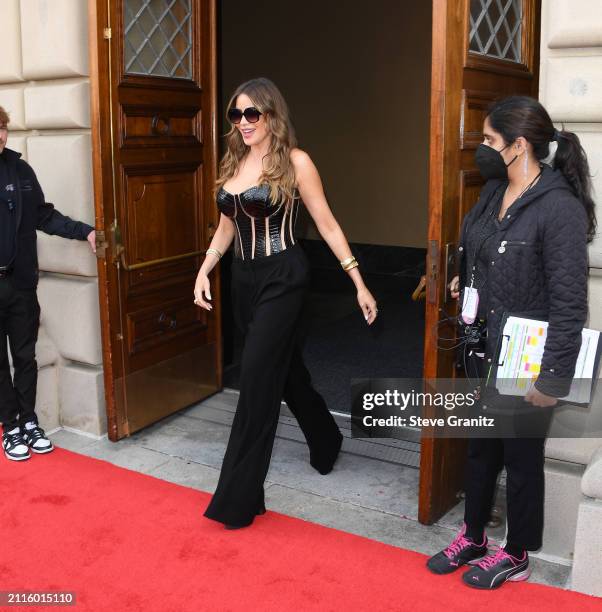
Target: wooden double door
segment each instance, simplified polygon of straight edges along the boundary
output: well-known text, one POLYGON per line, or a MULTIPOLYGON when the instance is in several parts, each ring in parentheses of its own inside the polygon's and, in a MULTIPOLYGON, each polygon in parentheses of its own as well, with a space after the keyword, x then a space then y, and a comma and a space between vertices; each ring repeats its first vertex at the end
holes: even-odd
MULTIPOLYGON (((90 30, 95 190, 98 234, 99 275, 108 431, 111 440, 118 440, 221 389, 220 309, 209 314, 192 303, 195 277, 218 220, 212 197, 216 168, 216 136, 215 3, 207 0, 90 0, 90 30)), ((219 300, 219 276, 214 276, 214 299, 219 300)))
MULTIPOLYGON (((433 0, 429 190, 429 215, 427 253, 427 279, 424 356, 424 375, 425 379, 454 378, 458 370, 448 342, 440 349, 438 335, 448 337, 455 331, 453 327, 438 324, 443 318, 457 314, 457 305, 446 288, 456 271, 455 252, 462 219, 477 200, 483 182, 474 162, 474 152, 482 140, 482 128, 488 106, 496 99, 510 95, 529 95, 538 98, 540 0, 433 0)), ((463 488, 466 441, 458 439, 434 439, 423 434, 421 446, 419 520, 426 525, 434 522, 456 503, 463 488)))
MULTIPOLYGON (((95 191, 99 248, 99 278, 109 439, 117 440, 221 389, 220 294, 218 267, 212 277, 214 310, 209 314, 193 305, 194 278, 218 221, 213 192, 217 162, 217 0, 89 0, 95 191)), ((432 60, 431 85, 430 180, 424 377, 454 377, 456 367, 450 354, 438 348, 435 330, 443 312, 454 313, 456 305, 449 300, 446 286, 454 270, 453 254, 462 217, 476 201, 481 181, 472 161, 488 104, 499 96, 516 93, 537 95, 539 0, 432 0, 432 60)), ((462 484, 465 444, 459 440, 424 438, 422 442, 419 517, 422 523, 433 523, 456 502, 462 484)))

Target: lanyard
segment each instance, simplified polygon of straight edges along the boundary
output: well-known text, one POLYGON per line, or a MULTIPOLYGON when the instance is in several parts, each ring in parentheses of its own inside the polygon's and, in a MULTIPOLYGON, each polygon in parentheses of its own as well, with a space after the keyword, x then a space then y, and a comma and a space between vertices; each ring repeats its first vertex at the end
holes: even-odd
MULTIPOLYGON (((478 238, 478 243, 475 247, 472 258, 472 264, 470 284, 471 289, 474 286, 477 258, 483 245, 489 238, 495 234, 497 230, 488 234, 487 236, 484 236, 486 228, 494 214, 496 213, 498 208, 495 203, 490 206, 491 209, 480 230, 478 238)), ((500 190, 501 185, 492 194, 490 201, 498 195, 500 190)), ((484 215, 481 215, 480 219, 484 215)))
MULTIPOLYGON (((497 230, 488 234, 487 236, 483 237, 485 227, 487 226, 493 214, 497 212, 497 206, 493 205, 489 214, 482 227, 479 236, 480 241, 477 248, 476 246, 475 248, 472 261, 471 280, 470 287, 474 286, 477 257, 483 245, 489 238, 495 234, 497 230)), ((519 200, 539 179, 543 172, 543 167, 541 167, 540 172, 535 177, 523 190, 514 201, 513 203, 519 200)), ((500 192, 501 184, 493 193, 490 201, 500 192)), ((500 200, 500 210, 502 201, 500 200)))

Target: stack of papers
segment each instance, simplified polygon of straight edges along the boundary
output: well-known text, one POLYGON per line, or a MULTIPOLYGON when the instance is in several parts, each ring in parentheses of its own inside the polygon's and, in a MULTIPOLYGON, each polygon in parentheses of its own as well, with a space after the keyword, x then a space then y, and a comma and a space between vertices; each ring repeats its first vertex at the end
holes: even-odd
MULTIPOLYGON (((548 322, 531 319, 509 316, 505 321, 499 355, 496 382, 496 388, 502 395, 526 395, 539 374, 547 333, 548 322)), ((575 373, 569 394, 560 400, 584 404, 590 402, 600 331, 584 328, 582 332, 582 344, 576 364, 575 373)))

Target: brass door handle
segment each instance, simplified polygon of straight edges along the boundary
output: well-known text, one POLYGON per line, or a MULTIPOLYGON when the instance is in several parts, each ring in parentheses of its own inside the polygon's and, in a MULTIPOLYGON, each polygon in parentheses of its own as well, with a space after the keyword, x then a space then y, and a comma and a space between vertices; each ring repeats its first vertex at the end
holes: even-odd
POLYGON ((198 256, 203 254, 207 251, 203 250, 194 251, 178 255, 162 258, 152 260, 136 264, 128 264, 125 259, 125 249, 120 244, 119 253, 119 263, 122 268, 127 271, 133 271, 154 266, 159 264, 171 262, 198 256))
POLYGON ((125 248, 122 243, 121 236, 121 231, 116 219, 112 224, 110 230, 107 245, 112 251, 112 261, 128 272, 142 269, 162 264, 198 256, 204 254, 205 250, 198 250, 164 258, 160 258, 135 264, 130 264, 126 261, 125 252, 125 248))
POLYGON ((421 277, 418 285, 412 294, 412 300, 417 301, 426 297, 426 275, 421 276, 421 277))

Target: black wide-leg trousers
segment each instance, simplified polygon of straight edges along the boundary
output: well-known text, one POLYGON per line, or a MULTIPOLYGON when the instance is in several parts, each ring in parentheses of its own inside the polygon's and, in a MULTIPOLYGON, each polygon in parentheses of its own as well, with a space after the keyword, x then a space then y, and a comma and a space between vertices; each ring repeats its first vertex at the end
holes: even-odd
POLYGON ((217 487, 204 516, 229 525, 242 526, 251 524, 257 514, 265 510, 263 485, 268 472, 279 416, 281 400, 284 399, 299 423, 309 446, 311 464, 319 470, 324 462, 332 460, 332 450, 339 442, 341 434, 321 395, 312 387, 310 375, 303 361, 299 335, 300 316, 310 280, 309 266, 306 255, 298 244, 273 255, 253 260, 235 260, 232 265, 232 294, 235 320, 244 334, 240 379, 240 395, 217 487))
POLYGON ((38 371, 35 356, 35 347, 38 335, 40 309, 35 289, 23 290, 15 287, 9 277, 0 278, 0 418, 4 431, 9 431, 18 426, 22 427, 29 421, 37 422, 35 411, 37 380, 38 371), (7 346, 7 338, 13 361, 14 377, 11 377, 7 346))
MULTIPOLYGON (((507 524, 507 545, 528 550, 541 549, 544 523, 544 471, 546 434, 554 411, 544 408, 536 408, 520 399, 507 396, 498 400, 508 406, 507 414, 490 414, 496 418, 505 420, 501 427, 508 437, 498 438, 473 438, 469 439, 465 478, 465 522, 472 533, 483 531, 489 520, 494 500, 497 481, 500 472, 505 466, 506 472, 507 524)), ((477 357, 471 357, 471 366, 482 374, 482 360, 477 357)))

